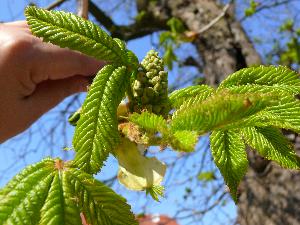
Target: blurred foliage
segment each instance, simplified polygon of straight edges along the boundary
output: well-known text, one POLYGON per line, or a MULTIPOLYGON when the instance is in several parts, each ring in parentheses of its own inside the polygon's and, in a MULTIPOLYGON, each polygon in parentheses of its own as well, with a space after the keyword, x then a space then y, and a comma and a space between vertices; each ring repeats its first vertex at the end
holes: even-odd
POLYGON ((244 13, 246 17, 250 17, 251 16, 256 12, 257 8, 258 5, 259 7, 259 3, 253 0, 251 0, 250 3, 249 7, 245 9, 244 13))

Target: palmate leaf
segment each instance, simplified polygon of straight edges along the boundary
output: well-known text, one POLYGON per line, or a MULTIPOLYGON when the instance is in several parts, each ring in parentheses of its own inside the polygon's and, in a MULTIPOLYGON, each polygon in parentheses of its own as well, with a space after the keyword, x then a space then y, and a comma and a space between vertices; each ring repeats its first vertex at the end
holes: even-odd
POLYGON ((210 145, 215 164, 216 164, 220 171, 225 181, 230 190, 231 195, 234 201, 237 202, 237 189, 238 185, 243 177, 246 173, 248 165, 247 154, 246 156, 245 145, 239 133, 235 130, 229 130, 225 131, 213 131, 210 137, 210 145))
POLYGON ((215 90, 211 87, 206 85, 199 85, 195 86, 192 86, 180 89, 173 92, 169 95, 169 101, 172 107, 174 108, 178 108, 184 103, 190 99, 190 98, 198 96, 199 100, 204 100, 211 95, 211 93, 215 90))
POLYGON ((116 194, 110 189, 100 182, 96 180, 90 175, 78 169, 70 168, 59 159, 54 160, 48 158, 34 165, 27 167, 18 175, 9 182, 4 188, 0 190, 0 223, 6 225, 22 224, 27 225, 43 224, 52 225, 68 225, 75 224, 82 225, 82 215, 89 224, 108 225, 114 224, 119 225, 128 225, 137 224, 132 213, 130 211, 130 207, 123 198, 116 194))
POLYGON ((50 42, 61 47, 67 47, 73 50, 79 51, 83 53, 101 60, 111 61, 110 62, 127 64, 127 58, 125 50, 121 50, 117 42, 115 41, 105 32, 101 28, 89 21, 79 17, 73 14, 60 11, 49 11, 32 6, 26 8, 25 14, 32 33, 37 36, 43 38, 43 41, 50 42))
POLYGON ((292 87, 300 90, 300 83, 299 74, 285 67, 281 66, 276 67, 274 66, 260 66, 256 67, 245 68, 240 70, 227 77, 220 85, 218 89, 227 88, 233 86, 237 86, 251 84, 263 85, 274 86, 279 86, 284 85, 292 87))
POLYGON ((259 154, 268 159, 275 161, 283 167, 291 169, 300 169, 300 161, 294 150, 292 145, 286 138, 278 129, 270 127, 248 127, 240 130, 247 144, 259 152, 259 154))
POLYGON ((174 113, 172 120, 171 127, 172 131, 181 130, 197 131, 199 135, 215 129, 225 129, 229 125, 240 120, 248 117, 263 110, 268 106, 276 104, 277 95, 267 94, 249 94, 251 93, 243 94, 233 94, 229 93, 225 90, 214 95, 205 100, 200 104, 195 104, 188 108, 182 108, 174 113))
POLYGON ((73 140, 73 145, 76 152, 75 160, 74 161, 75 165, 89 173, 97 173, 110 152, 118 145, 119 138, 117 116, 117 108, 124 95, 129 82, 128 74, 125 67, 116 67, 113 65, 107 65, 101 69, 95 78, 93 83, 82 106, 81 115, 77 124, 73 140))

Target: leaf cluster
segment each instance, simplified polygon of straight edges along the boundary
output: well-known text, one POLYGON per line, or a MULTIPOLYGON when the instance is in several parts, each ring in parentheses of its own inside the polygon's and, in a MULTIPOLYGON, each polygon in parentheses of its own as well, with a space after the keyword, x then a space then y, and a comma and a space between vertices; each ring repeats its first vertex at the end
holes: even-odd
MULTIPOLYGON (((80 224, 85 221, 90 224, 137 224, 125 200, 92 176, 97 173, 110 153, 117 157, 121 166, 123 183, 129 185, 134 189, 145 190, 155 199, 163 195, 163 187, 159 184, 165 172, 165 166, 155 158, 148 158, 141 155, 138 148, 141 140, 144 146, 159 145, 163 148, 169 146, 175 150, 186 152, 193 151, 200 135, 209 133, 211 150, 214 160, 230 190, 233 199, 237 202, 237 187, 247 170, 248 165, 246 146, 253 148, 262 156, 276 162, 284 168, 300 169, 300 161, 292 146, 281 132, 280 127, 300 133, 300 103, 297 97, 300 91, 300 81, 297 73, 284 67, 262 66, 242 69, 231 75, 221 83, 217 89, 204 85, 192 86, 175 91, 169 95, 167 100, 172 109, 167 116, 144 111, 140 113, 129 112, 125 104, 119 104, 126 97, 130 101, 132 94, 132 88, 140 68, 136 55, 127 49, 125 43, 118 39, 113 39, 104 31, 94 24, 69 13, 39 9, 35 7, 27 7, 26 12, 27 20, 33 34, 61 47, 66 47, 108 62, 95 76, 82 107, 68 120, 76 126, 73 141, 75 159, 66 163, 59 159, 46 159, 25 169, 0 191, 0 224, 80 224), (161 174, 157 178, 158 182, 149 182, 155 170, 155 164, 160 167, 161 174), (136 179, 140 184, 132 182, 136 179), (137 164, 136 159, 140 160, 137 164)), ((180 33, 185 30, 176 19, 169 22, 172 33, 180 33)), ((210 173, 198 177, 204 180, 214 179, 210 173)), ((153 60, 151 68, 157 66, 153 60)))
POLYGON ((284 168, 295 169, 300 169, 300 161, 292 146, 282 133, 281 128, 299 132, 300 105, 297 96, 300 90, 300 82, 298 73, 281 66, 277 67, 271 66, 257 66, 259 67, 246 68, 234 73, 224 80, 216 90, 205 85, 192 86, 175 91, 169 95, 169 100, 174 111, 168 121, 148 113, 134 114, 128 119, 149 132, 160 132, 163 143, 169 145, 175 149, 187 152, 193 150, 199 136, 210 132, 210 146, 214 160, 231 192, 233 199, 237 202, 237 186, 247 171, 248 163, 246 149, 247 145, 256 150, 259 154, 267 159, 275 161, 284 168))

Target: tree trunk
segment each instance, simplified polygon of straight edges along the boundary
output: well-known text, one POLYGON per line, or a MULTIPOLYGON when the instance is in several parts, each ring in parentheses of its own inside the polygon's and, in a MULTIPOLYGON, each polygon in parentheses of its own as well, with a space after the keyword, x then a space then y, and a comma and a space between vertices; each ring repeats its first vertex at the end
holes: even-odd
MULTIPOLYGON (((160 13, 164 13, 178 18, 182 20, 190 31, 198 32, 205 26, 220 15, 225 14, 222 18, 208 29, 202 33, 200 33, 194 43, 204 64, 204 75, 208 84, 216 85, 228 75, 239 69, 256 64, 261 64, 261 59, 248 38, 239 22, 234 17, 233 6, 224 14, 224 7, 211 0, 170 0, 168 1, 160 1, 164 3, 159 10, 160 13)), ((250 150, 248 155, 250 164, 248 172, 239 189, 240 193, 238 204, 238 224, 245 225, 275 225, 290 224, 295 225, 300 224, 300 172, 285 170, 257 156, 250 150)))

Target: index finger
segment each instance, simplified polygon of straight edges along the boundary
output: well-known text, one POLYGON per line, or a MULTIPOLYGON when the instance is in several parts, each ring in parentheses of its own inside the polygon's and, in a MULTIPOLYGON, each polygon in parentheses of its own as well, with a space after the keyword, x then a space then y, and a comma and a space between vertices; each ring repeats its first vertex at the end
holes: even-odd
POLYGON ((83 54, 66 48, 61 48, 57 46, 37 40, 37 44, 36 42, 32 61, 32 78, 34 82, 39 83, 45 80, 51 80, 64 79, 76 75, 80 75, 87 76, 94 75, 105 63, 83 54))

